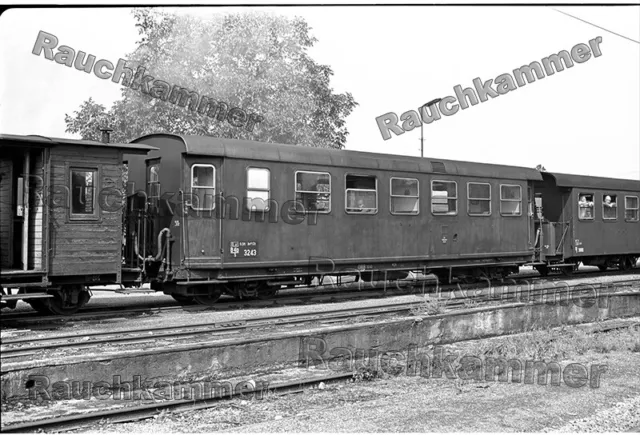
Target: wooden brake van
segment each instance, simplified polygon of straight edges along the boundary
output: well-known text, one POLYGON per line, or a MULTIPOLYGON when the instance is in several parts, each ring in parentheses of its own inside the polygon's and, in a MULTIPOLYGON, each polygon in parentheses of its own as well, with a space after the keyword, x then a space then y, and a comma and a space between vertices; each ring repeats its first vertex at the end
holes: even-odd
POLYGON ((88 301, 90 295, 85 285, 121 283, 123 202, 122 197, 122 168, 125 154, 144 154, 153 148, 140 144, 119 144, 80 140, 0 134, 0 280, 2 287, 2 306, 15 307, 17 300, 23 299, 39 311, 67 314, 75 311, 88 301), (10 289, 19 289, 12 295, 10 289))
MULTIPOLYGON (((143 267, 153 281, 152 287, 174 295, 175 299, 212 303, 224 292, 236 295, 270 296, 282 285, 303 283, 320 274, 360 273, 371 278, 375 271, 396 271, 395 276, 405 276, 409 270, 428 270, 447 280, 454 276, 473 278, 505 276, 533 260, 535 235, 532 207, 534 182, 543 181, 540 171, 518 167, 264 143, 208 137, 153 134, 133 141, 158 148, 146 157, 136 156, 129 160, 129 182, 148 196, 146 213, 154 212, 147 228, 138 228, 130 245, 137 246, 137 253, 130 252, 130 267, 143 267), (151 256, 167 263, 162 269, 151 261, 139 262, 151 256)), ((132 213, 145 207, 142 200, 133 202, 132 213)))

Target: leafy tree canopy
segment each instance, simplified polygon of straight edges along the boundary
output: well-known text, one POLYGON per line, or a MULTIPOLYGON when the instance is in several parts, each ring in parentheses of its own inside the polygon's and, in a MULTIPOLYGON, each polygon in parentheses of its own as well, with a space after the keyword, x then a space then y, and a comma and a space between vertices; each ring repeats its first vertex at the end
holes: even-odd
POLYGON ((177 15, 148 8, 138 8, 133 11, 142 38, 136 50, 127 57, 127 66, 134 70, 140 65, 155 78, 228 104, 230 108, 237 107, 265 118, 251 131, 213 118, 124 86, 121 100, 116 101, 110 110, 88 98, 72 116, 66 115, 67 132, 78 133, 85 139, 100 140, 99 126, 113 128, 112 142, 127 142, 142 135, 161 132, 202 135, 333 148, 343 148, 348 134, 344 121, 357 104, 350 93, 334 94, 329 82, 333 73, 330 67, 314 62, 306 52, 317 40, 309 35, 309 27, 301 17, 293 19, 256 12, 215 15, 206 20, 186 15, 177 15))

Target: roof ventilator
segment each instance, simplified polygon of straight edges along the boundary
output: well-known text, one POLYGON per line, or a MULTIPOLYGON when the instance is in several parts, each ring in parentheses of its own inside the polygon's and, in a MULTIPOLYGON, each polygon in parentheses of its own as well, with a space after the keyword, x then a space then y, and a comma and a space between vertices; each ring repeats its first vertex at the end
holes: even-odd
POLYGON ((431 161, 432 171, 432 172, 437 173, 447 173, 446 168, 443 162, 435 161, 431 161))

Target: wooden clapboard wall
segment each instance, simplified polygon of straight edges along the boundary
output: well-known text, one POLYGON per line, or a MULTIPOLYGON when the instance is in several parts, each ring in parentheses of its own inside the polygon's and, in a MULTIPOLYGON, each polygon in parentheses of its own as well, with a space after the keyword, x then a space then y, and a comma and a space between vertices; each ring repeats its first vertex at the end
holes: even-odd
POLYGON ((10 268, 13 262, 12 257, 12 253, 13 201, 12 195, 13 177, 13 161, 5 158, 0 158, 0 265, 3 269, 10 268))
POLYGON ((32 153, 32 164, 30 170, 29 187, 29 232, 28 257, 29 269, 41 270, 42 266, 43 240, 43 220, 44 206, 43 201, 44 187, 45 183, 43 178, 44 174, 43 167, 44 163, 43 156, 45 151, 37 150, 32 153))
POLYGON ((98 182, 94 184, 98 193, 103 189, 109 187, 121 188, 120 150, 109 148, 58 146, 50 150, 51 183, 53 187, 52 193, 54 197, 50 203, 50 246, 52 247, 50 269, 50 275, 90 275, 113 273, 119 273, 121 261, 122 223, 122 209, 110 210, 100 206, 99 194, 95 197, 99 217, 95 220, 85 220, 75 221, 69 219, 69 206, 71 198, 62 198, 65 194, 64 186, 70 186, 70 168, 97 168, 99 173, 98 182))

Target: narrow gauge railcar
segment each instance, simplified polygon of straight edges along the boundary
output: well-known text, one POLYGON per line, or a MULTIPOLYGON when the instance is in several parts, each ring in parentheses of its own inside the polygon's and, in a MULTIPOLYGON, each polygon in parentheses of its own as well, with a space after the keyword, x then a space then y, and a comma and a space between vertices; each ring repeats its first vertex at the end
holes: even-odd
POLYGON ((124 153, 144 154, 153 148, 142 144, 119 144, 80 140, 0 134, 0 281, 2 286, 1 307, 15 307, 17 300, 23 299, 39 311, 66 315, 74 312, 89 300, 87 285, 120 283, 122 276, 122 197, 122 170, 124 153), (11 295, 11 289, 19 290, 11 295))
POLYGON ((387 271, 387 277, 406 275, 409 270, 428 270, 447 280, 454 276, 465 278, 505 276, 533 260, 535 235, 532 207, 534 183, 544 181, 540 172, 527 168, 283 145, 207 137, 154 134, 133 141, 158 148, 146 158, 129 158, 129 182, 146 191, 130 198, 128 268, 143 268, 154 289, 162 290, 182 301, 194 300, 204 304, 214 303, 223 291, 237 296, 269 297, 282 285, 308 282, 319 274, 361 273, 371 278, 374 271, 387 271))
POLYGON ((640 255, 640 226, 639 211, 640 181, 551 173, 542 173, 543 180, 535 182, 537 212, 536 217, 536 227, 537 231, 535 267, 542 275, 546 275, 551 268, 561 270, 566 273, 570 273, 580 264, 597 266, 603 271, 613 265, 622 270, 627 270, 635 266, 640 255))

